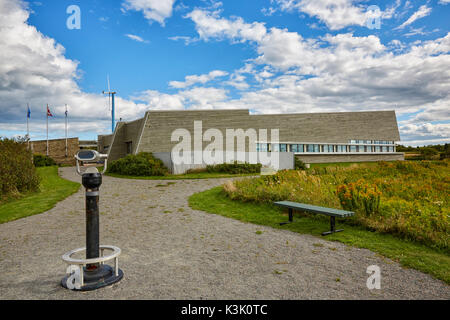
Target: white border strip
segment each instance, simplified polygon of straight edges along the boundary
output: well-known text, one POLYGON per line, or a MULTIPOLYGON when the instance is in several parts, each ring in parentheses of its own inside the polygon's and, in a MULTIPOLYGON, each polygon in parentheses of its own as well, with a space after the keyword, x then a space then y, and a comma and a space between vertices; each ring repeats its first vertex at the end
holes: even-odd
POLYGON ((142 127, 141 132, 138 143, 135 150, 134 154, 136 155, 139 149, 140 145, 144 130, 145 130, 146 125, 148 117, 149 112, 147 111, 145 115, 145 118, 144 123, 142 127))

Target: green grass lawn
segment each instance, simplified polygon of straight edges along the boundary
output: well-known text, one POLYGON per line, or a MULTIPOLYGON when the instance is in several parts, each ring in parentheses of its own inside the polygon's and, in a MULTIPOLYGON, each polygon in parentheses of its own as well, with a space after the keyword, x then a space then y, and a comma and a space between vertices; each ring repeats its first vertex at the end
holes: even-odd
POLYGON ((122 175, 114 173, 107 173, 105 174, 112 177, 132 179, 157 180, 167 180, 190 179, 201 179, 224 178, 238 177, 251 176, 258 176, 259 174, 252 173, 250 174, 236 174, 216 173, 202 172, 200 173, 189 173, 177 175, 157 176, 134 176, 122 175))
POLYGON ((416 269, 429 274, 450 284, 450 257, 448 253, 437 249, 432 249, 417 243, 397 238, 391 235, 368 231, 361 227, 345 225, 337 219, 337 228, 344 228, 344 231, 323 237, 321 233, 329 230, 329 218, 321 215, 312 215, 302 214, 302 216, 295 214, 293 223, 280 226, 279 223, 287 221, 287 215, 280 209, 270 205, 240 202, 229 199, 219 186, 212 189, 192 195, 189 199, 189 205, 194 209, 224 216, 245 222, 272 227, 278 229, 284 229, 303 234, 310 234, 331 241, 338 241, 348 245, 367 249, 398 262, 404 267, 416 269))
POLYGON ((0 205, 0 223, 4 223, 10 221, 37 214, 44 212, 54 207, 56 203, 64 199, 70 195, 78 191, 80 184, 59 177, 58 172, 58 167, 54 166, 50 167, 41 167, 36 169, 41 178, 40 191, 38 192, 25 195, 19 199, 13 200, 0 205))

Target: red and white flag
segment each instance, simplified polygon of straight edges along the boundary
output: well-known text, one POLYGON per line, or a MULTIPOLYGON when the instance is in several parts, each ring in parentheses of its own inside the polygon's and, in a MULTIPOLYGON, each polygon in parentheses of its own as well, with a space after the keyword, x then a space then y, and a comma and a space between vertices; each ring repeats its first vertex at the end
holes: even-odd
POLYGON ((47 104, 47 116, 49 116, 53 117, 53 116, 47 104))

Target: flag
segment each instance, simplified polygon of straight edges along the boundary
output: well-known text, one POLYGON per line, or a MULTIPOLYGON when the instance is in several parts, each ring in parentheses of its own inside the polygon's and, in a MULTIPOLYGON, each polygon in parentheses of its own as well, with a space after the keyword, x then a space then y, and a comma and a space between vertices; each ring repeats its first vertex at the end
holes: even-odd
POLYGON ((28 105, 27 116, 27 118, 30 118, 31 116, 31 111, 28 105))
POLYGON ((53 117, 52 113, 51 113, 49 108, 47 105, 47 116, 53 117))

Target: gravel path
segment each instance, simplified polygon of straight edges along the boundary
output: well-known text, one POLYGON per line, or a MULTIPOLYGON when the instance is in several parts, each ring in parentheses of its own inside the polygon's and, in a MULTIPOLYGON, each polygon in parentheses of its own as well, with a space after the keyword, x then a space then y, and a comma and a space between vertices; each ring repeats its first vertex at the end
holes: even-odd
MULTIPOLYGON (((326 241, 321 238, 244 223, 220 216, 190 209, 187 202, 188 195, 222 184, 226 179, 162 181, 146 180, 132 180, 104 177, 100 198, 101 244, 115 245, 121 248, 120 266, 124 273, 123 280, 112 286, 89 292, 75 292, 62 288, 59 283, 65 272, 65 265, 60 258, 63 254, 73 249, 85 246, 84 189, 60 202, 52 209, 44 213, 0 225, 0 299, 450 299, 450 289, 446 284, 418 271, 407 269, 368 250, 349 247, 340 243, 326 241), (381 270, 381 290, 369 290, 366 286, 367 275, 366 268, 370 265, 378 265, 381 270)), ((80 182, 81 178, 75 174, 73 168, 61 168, 61 177, 80 182)))

